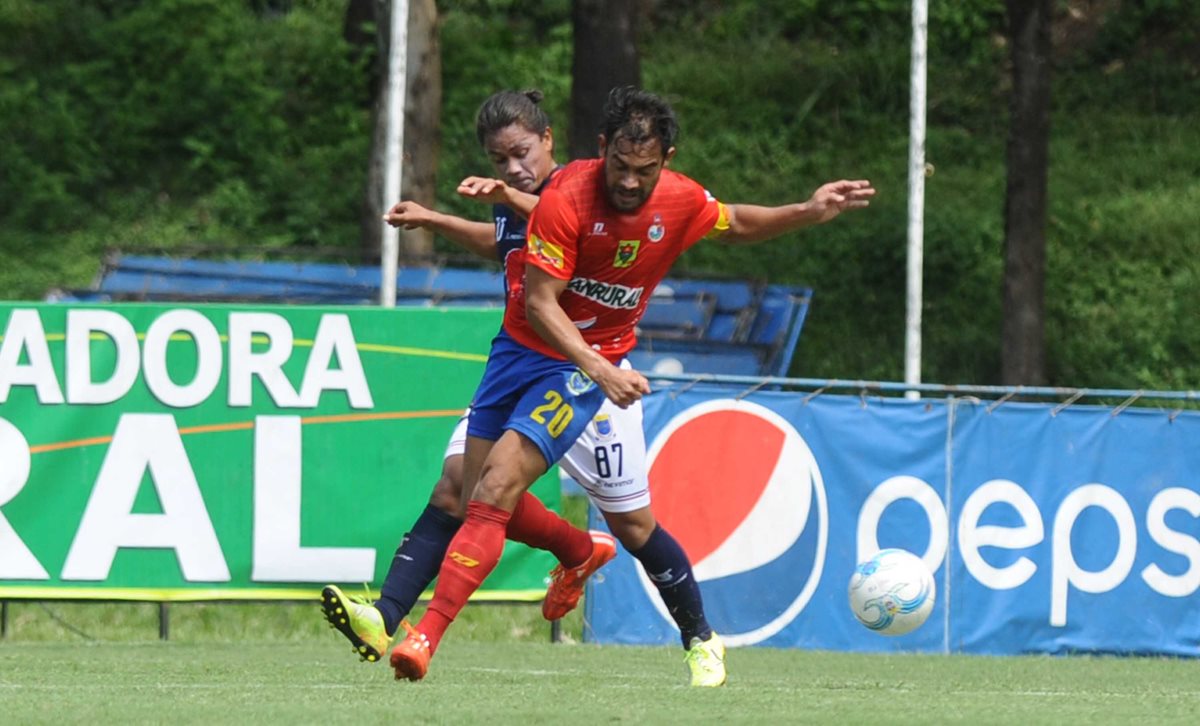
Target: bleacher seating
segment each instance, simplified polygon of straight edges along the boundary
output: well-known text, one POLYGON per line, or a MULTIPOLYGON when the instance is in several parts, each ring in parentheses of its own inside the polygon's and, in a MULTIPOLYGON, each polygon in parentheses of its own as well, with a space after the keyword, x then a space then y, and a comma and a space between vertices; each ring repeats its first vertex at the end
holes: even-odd
POLYGON ((640 335, 660 337, 697 340, 702 338, 709 327, 714 314, 715 304, 715 296, 703 292, 685 296, 656 294, 649 301, 644 315, 639 324, 640 335))
MULTIPOLYGON (((654 292, 639 327, 639 347, 631 355, 632 364, 648 372, 786 376, 806 315, 812 292, 809 288, 737 281, 666 278, 654 292)), ((134 255, 111 255, 91 289, 51 293, 49 300, 110 302, 114 301, 253 302, 353 305, 377 304, 381 279, 379 267, 316 263, 196 260, 134 255)), ((436 266, 413 266, 400 269, 397 278, 397 305, 503 306, 503 281, 500 271, 436 266)))

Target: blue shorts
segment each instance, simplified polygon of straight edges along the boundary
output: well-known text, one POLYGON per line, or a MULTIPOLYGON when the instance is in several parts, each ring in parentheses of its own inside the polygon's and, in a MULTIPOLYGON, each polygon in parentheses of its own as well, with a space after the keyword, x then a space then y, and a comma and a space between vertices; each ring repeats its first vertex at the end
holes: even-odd
POLYGON ((502 330, 493 341, 483 377, 473 399, 467 434, 495 442, 506 429, 515 430, 530 439, 539 447, 548 467, 559 460, 571 447, 607 399, 603 391, 573 363, 547 357, 518 343, 502 330))

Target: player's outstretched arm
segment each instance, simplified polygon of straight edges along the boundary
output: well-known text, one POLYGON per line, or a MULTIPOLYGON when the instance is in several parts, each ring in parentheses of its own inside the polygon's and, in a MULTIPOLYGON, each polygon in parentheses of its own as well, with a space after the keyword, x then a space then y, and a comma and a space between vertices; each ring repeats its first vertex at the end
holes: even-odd
POLYGON ((394 205, 383 217, 384 221, 396 228, 412 229, 421 228, 430 229, 452 241, 472 253, 494 262, 497 256, 494 226, 490 223, 473 221, 431 210, 413 201, 401 201, 394 205))
POLYGON ((805 227, 830 221, 846 210, 866 208, 876 191, 868 180, 841 180, 821 185, 806 202, 775 207, 740 204, 728 205, 729 219, 729 228, 715 238, 721 241, 732 243, 750 243, 762 241, 805 227))
POLYGON ((636 371, 616 367, 588 345, 559 303, 558 298, 565 289, 567 281, 556 278, 535 266, 526 264, 526 317, 538 335, 595 381, 611 402, 624 409, 651 391, 647 379, 636 371))
POLYGON ((457 193, 464 197, 491 204, 502 204, 511 208, 524 218, 528 219, 540 198, 536 195, 515 189, 499 179, 472 176, 464 179, 457 188, 457 193))

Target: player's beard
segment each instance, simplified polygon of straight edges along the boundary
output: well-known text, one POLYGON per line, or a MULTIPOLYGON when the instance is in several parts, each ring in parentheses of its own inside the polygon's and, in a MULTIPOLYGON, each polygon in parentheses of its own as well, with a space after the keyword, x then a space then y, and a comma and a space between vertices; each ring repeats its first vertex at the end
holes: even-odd
POLYGON ((627 192, 617 187, 610 186, 608 189, 608 196, 610 204, 617 210, 621 212, 632 212, 638 209, 646 200, 648 196, 644 189, 631 190, 627 192))

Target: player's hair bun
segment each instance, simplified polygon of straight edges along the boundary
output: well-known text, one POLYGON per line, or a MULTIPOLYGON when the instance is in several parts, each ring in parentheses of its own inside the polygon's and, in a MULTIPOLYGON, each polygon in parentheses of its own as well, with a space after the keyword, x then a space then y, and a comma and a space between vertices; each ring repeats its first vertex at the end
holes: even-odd
POLYGON ((523 94, 533 103, 538 105, 544 99, 544 95, 540 90, 534 89, 530 89, 523 92, 523 94))

